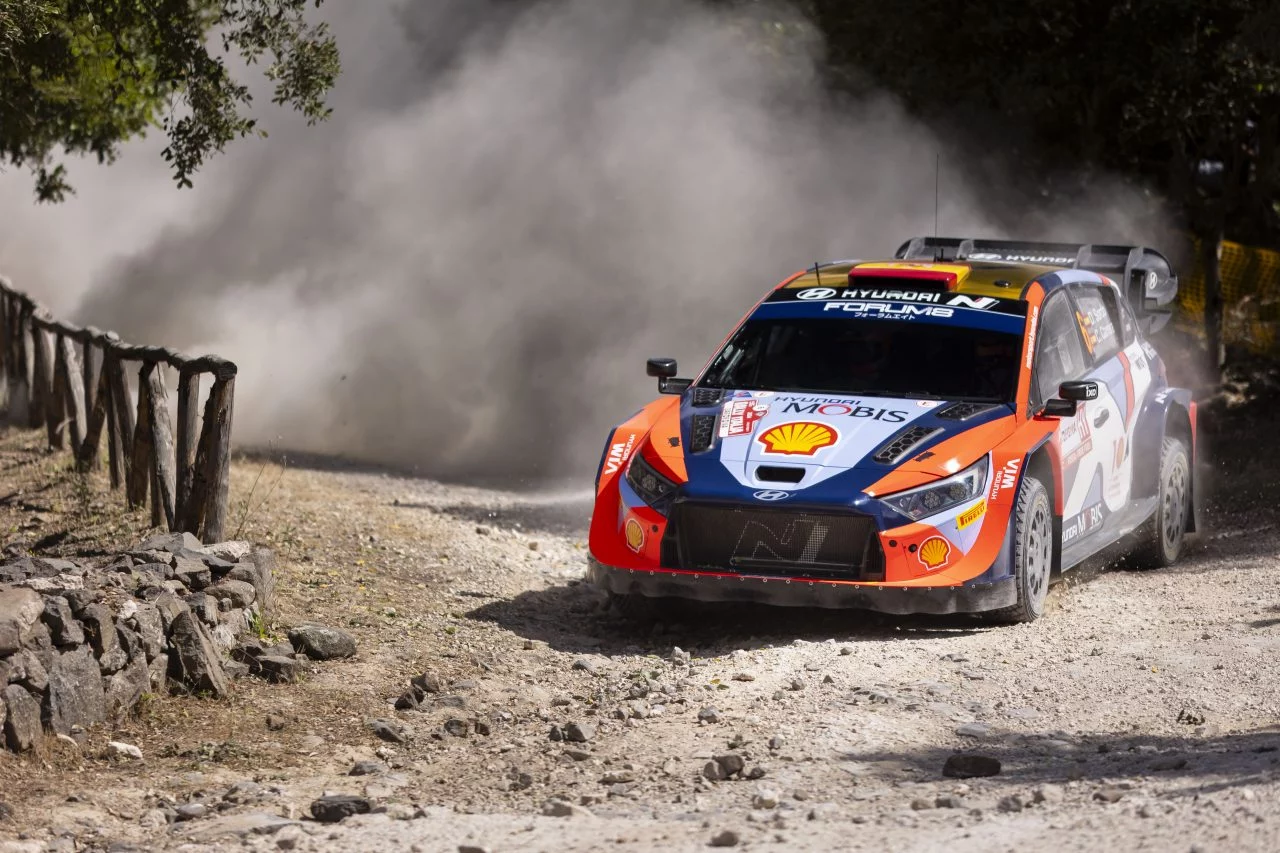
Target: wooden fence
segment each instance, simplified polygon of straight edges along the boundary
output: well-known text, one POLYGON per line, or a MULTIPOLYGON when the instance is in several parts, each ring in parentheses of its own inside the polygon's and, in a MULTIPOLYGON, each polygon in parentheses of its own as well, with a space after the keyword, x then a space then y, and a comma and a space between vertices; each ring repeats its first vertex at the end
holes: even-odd
POLYGON ((151 492, 151 524, 196 534, 205 544, 222 540, 227 519, 231 427, 236 364, 215 356, 192 358, 165 348, 132 345, 122 342, 117 334, 55 321, 41 305, 0 278, 0 401, 6 396, 10 420, 46 429, 51 449, 71 448, 78 470, 89 471, 100 464, 99 445, 106 427, 111 488, 124 487, 129 507, 145 506, 151 492), (163 368, 166 364, 178 372, 176 442, 163 368), (203 425, 196 439, 200 378, 206 372, 214 378, 204 406, 203 425), (128 384, 126 370, 138 364, 137 401, 128 384))

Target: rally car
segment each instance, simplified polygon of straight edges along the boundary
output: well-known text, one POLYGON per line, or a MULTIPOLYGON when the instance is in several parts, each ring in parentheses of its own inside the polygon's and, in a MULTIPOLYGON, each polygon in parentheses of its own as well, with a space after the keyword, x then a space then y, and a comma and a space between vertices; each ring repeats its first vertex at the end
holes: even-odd
POLYGON ((1159 568, 1178 560, 1187 534, 1195 530, 1196 405, 1189 390, 1170 386, 1162 359, 1147 338, 1168 320, 1178 283, 1165 256, 1148 247, 915 237, 887 260, 820 263, 781 282, 756 304, 694 379, 679 379, 674 359, 648 360, 662 396, 611 431, 599 461, 589 539, 588 578, 627 610, 666 597, 928 613, 975 612, 1003 621, 1032 621, 1043 615, 1048 587, 1063 573, 1116 542, 1136 565, 1159 568))

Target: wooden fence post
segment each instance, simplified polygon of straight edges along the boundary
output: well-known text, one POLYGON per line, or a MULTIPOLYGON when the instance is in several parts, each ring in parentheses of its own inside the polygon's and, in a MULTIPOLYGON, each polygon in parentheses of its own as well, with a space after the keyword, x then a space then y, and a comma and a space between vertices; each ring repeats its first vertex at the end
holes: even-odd
POLYGON ((175 452, 176 472, 175 515, 173 531, 186 530, 188 515, 192 512, 191 495, 193 483, 193 467, 196 453, 199 382, 199 373, 184 365, 180 369, 179 376, 177 410, 177 435, 175 452))
POLYGON ((126 500, 131 509, 146 504, 149 485, 153 475, 151 464, 153 460, 153 441, 151 431, 150 375, 156 365, 145 360, 139 370, 137 416, 133 432, 133 441, 127 480, 126 500))
POLYGON ((154 473, 152 485, 152 504, 151 523, 156 526, 163 524, 170 530, 174 530, 175 512, 175 462, 173 436, 168 405, 168 396, 162 369, 155 366, 148 378, 148 398, 153 459, 150 466, 154 473))
POLYGON ((98 373, 97 389, 93 396, 94 400, 87 423, 84 441, 79 449, 77 457, 77 466, 79 470, 86 471, 96 468, 99 461, 99 446, 102 429, 110 417, 110 396, 107 371, 101 369, 98 373))
POLYGON ((21 343, 23 350, 23 360, 26 371, 26 383, 28 392, 27 423, 30 428, 36 428, 44 424, 43 396, 40 386, 40 376, 36 354, 35 337, 38 332, 33 323, 34 306, 26 300, 21 307, 21 343))
POLYGON ((57 392, 55 368, 48 335, 38 322, 32 321, 32 331, 36 377, 35 385, 41 401, 40 406, 45 424, 50 448, 61 449, 64 445, 61 424, 63 417, 63 407, 57 392))
POLYGON ((58 334, 59 359, 62 369, 59 378, 65 393, 66 410, 72 449, 77 451, 83 445, 87 430, 85 390, 83 383, 84 376, 78 354, 69 335, 58 334))
POLYGON ((134 411, 119 346, 113 343, 106 343, 104 347, 104 370, 108 371, 108 379, 111 390, 111 409, 114 416, 113 421, 115 427, 112 433, 112 448, 121 451, 117 457, 120 467, 120 482, 128 482, 131 461, 128 451, 132 446, 134 427, 134 411))
POLYGON ((193 484, 186 523, 187 532, 197 533, 206 544, 219 541, 224 534, 227 511, 230 460, 229 443, 232 420, 234 389, 234 373, 228 376, 217 375, 206 402, 202 427, 193 475, 193 484))
POLYGON ((26 348, 23 341, 24 335, 22 305, 16 294, 9 297, 8 326, 9 368, 9 383, 8 413, 11 423, 25 423, 29 421, 30 389, 26 359, 26 348))
POLYGON ((92 410, 96 402, 96 394, 98 370, 98 361, 95 351, 94 339, 101 333, 93 327, 87 327, 82 332, 79 338, 81 345, 82 387, 84 391, 84 402, 86 412, 92 410))

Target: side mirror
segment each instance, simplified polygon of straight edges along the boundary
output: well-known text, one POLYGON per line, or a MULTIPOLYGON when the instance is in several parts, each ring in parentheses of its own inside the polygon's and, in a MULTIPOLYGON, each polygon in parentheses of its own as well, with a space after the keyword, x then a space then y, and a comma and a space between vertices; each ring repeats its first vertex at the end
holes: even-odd
POLYGON ((1077 413, 1078 402, 1074 400, 1058 399, 1047 400, 1040 414, 1047 417, 1074 417, 1077 413))
POLYGON ((1045 404, 1041 412, 1042 416, 1053 417, 1074 417, 1077 413, 1079 402, 1098 399, 1099 389, 1096 381, 1068 381, 1060 384, 1059 389, 1059 398, 1050 399, 1045 404))
POLYGON ((663 357, 647 359, 646 371, 649 376, 657 377, 659 393, 666 394, 682 394, 692 383, 692 379, 676 379, 677 363, 675 359, 663 357))
POLYGON ((1093 381, 1068 381, 1060 384, 1059 389, 1059 397, 1068 401, 1085 401, 1096 400, 1100 394, 1097 382, 1093 381))
POLYGON ((646 371, 649 376, 661 378, 668 378, 675 377, 677 373, 677 362, 674 358, 659 357, 647 359, 646 371))

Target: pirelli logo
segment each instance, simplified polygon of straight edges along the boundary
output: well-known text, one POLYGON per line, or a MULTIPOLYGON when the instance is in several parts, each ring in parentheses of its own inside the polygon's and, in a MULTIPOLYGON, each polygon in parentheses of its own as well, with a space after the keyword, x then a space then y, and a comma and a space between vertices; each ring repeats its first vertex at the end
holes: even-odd
POLYGON ((984 498, 977 504, 957 517, 957 529, 963 529, 971 525, 984 516, 987 510, 987 505, 984 498))

